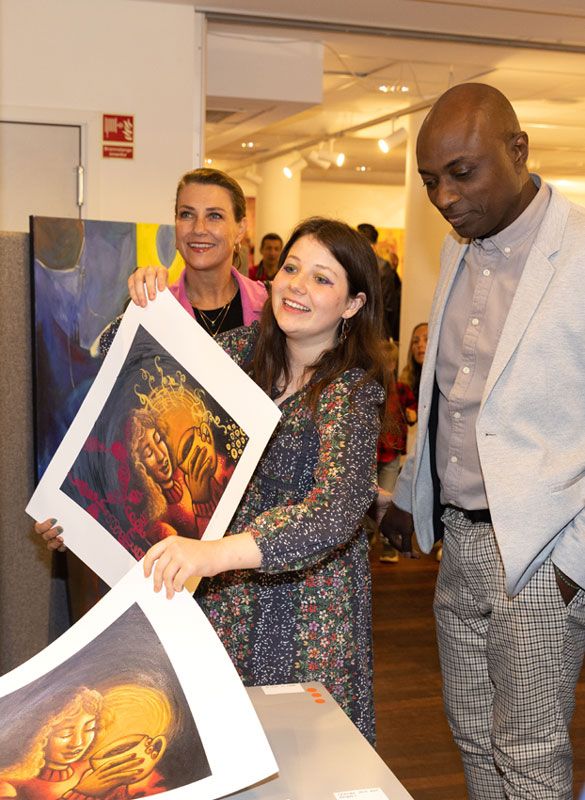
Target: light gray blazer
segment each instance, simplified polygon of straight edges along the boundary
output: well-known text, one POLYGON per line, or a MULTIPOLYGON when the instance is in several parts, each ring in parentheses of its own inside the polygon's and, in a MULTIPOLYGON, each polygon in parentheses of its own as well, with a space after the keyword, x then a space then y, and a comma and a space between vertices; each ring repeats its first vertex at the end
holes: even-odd
MULTIPOLYGON (((486 382, 476 427, 479 454, 492 520, 506 574, 507 591, 513 595, 520 591, 549 554, 558 567, 581 586, 585 586, 585 210, 573 204, 552 188, 550 203, 520 279, 486 382)), ((441 271, 429 322, 429 336, 420 385, 418 430, 415 451, 406 462, 394 492, 396 506, 412 512, 420 548, 428 552, 434 541, 432 521, 433 491, 430 468, 428 423, 433 390, 439 333, 448 296, 467 245, 452 232, 446 238, 441 255, 441 271)))

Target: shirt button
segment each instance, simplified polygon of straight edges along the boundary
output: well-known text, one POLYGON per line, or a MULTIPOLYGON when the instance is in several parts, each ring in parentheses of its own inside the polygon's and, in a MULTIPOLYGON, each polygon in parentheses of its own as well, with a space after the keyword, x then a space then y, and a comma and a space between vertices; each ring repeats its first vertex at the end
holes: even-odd
POLYGON ((479 323, 479 319, 477 318, 473 318, 471 321, 473 326, 477 326, 479 323))
POLYGON ((505 254, 509 254, 511 252, 511 248, 507 246, 507 247, 504 248, 504 252, 505 254))
POLYGON ((462 368, 462 372, 465 374, 469 374, 470 370, 470 368, 466 366, 462 368))
POLYGON ((461 413, 457 411, 455 411, 453 415, 454 418, 456 419, 460 419, 461 417, 461 413))
POLYGON ((453 463, 457 463, 458 459, 457 456, 451 456, 450 461, 453 463))
POLYGON ((486 269, 483 270, 483 275, 487 277, 488 276, 490 275, 490 270, 486 268, 486 269))

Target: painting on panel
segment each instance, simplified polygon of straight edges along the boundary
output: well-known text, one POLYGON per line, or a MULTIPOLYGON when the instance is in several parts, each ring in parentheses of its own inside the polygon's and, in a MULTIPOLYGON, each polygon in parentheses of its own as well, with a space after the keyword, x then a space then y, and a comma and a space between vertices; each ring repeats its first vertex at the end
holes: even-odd
POLYGON ((171 281, 180 273, 182 262, 175 249, 174 228, 168 225, 141 224, 41 217, 31 217, 31 256, 33 267, 34 344, 36 380, 35 420, 36 424, 37 476, 41 476, 79 408, 100 367, 101 359, 92 352, 92 347, 101 331, 123 311, 128 298, 127 279, 136 266, 158 264, 169 267, 171 281))
POLYGON ((398 228, 389 228, 381 227, 378 229, 379 237, 376 247, 377 254, 386 260, 391 261, 397 260, 398 265, 397 270, 400 276, 402 273, 402 268, 404 253, 404 229, 398 228))
POLYGON ((244 688, 208 621, 190 596, 184 592, 171 601, 155 593, 138 565, 74 627, 42 652, 0 680, 0 798, 39 800, 64 797, 121 800, 173 792, 173 797, 212 798, 235 790, 276 771, 272 755, 244 688))
POLYGON ((218 538, 224 534, 280 416, 278 408, 202 329, 167 290, 144 308, 131 304, 125 312, 117 334, 93 384, 39 484, 26 510, 35 519, 55 517, 64 528, 66 545, 111 587, 161 537, 178 534, 192 538, 218 538))

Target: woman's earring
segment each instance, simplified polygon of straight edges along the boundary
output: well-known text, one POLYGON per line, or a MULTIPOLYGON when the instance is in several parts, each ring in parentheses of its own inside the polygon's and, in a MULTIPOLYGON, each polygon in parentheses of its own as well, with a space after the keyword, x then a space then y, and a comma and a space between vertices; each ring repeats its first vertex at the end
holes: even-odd
POLYGON ((349 332, 350 327, 350 323, 347 318, 343 318, 340 332, 339 336, 338 343, 343 343, 346 339, 349 332))
POLYGON ((234 246, 233 251, 232 264, 238 269, 240 269, 242 265, 241 258, 241 246, 240 242, 236 242, 234 246))

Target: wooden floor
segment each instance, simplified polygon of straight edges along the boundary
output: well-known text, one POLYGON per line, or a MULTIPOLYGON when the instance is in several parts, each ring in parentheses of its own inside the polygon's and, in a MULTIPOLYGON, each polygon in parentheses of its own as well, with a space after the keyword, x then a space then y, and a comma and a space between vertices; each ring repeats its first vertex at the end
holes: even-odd
MULTIPOLYGON (((382 564, 378 561, 379 545, 374 544, 372 551, 375 672, 375 693, 377 717, 378 751, 380 755, 416 800, 465 800, 466 794, 460 761, 443 714, 441 696, 441 685, 432 612, 432 599, 438 564, 432 556, 424 556, 419 560, 402 559, 396 564, 382 564)), ((585 782, 585 670, 578 687, 577 710, 573 725, 573 742, 575 754, 575 794, 585 782)))

